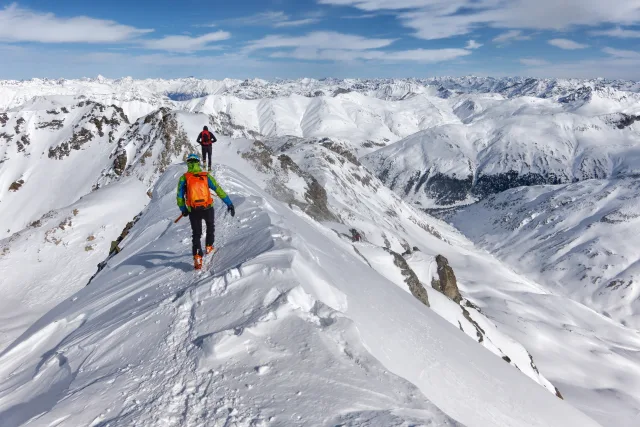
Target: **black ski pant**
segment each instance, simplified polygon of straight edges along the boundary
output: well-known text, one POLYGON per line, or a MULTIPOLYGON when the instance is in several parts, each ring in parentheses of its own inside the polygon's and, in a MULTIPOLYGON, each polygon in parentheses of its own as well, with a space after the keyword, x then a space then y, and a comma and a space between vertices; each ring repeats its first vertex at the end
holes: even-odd
POLYGON ((211 169, 212 159, 211 160, 212 154, 212 146, 211 144, 205 145, 203 143, 202 148, 202 162, 204 166, 207 162, 207 158, 208 160, 208 168, 211 169))
POLYGON ((199 209, 201 210, 194 209, 190 212, 189 217, 192 229, 192 245, 193 255, 200 254, 198 255, 203 255, 201 242, 202 232, 202 223, 204 220, 206 227, 206 234, 205 241, 207 246, 213 245, 215 232, 214 215, 214 211, 213 206, 206 209, 199 209))

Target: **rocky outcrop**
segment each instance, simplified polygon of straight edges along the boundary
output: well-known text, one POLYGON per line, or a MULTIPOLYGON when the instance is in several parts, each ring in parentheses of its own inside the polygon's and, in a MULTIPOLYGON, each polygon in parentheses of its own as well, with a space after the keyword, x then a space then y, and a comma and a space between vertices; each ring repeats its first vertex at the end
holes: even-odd
POLYGON ((221 111, 214 115, 210 115, 209 120, 210 130, 217 134, 234 138, 238 138, 257 139, 262 137, 262 135, 255 131, 247 128, 234 122, 232 116, 225 112, 221 111))
POLYGON ((412 295, 429 308, 430 306, 427 292, 426 290, 415 273, 408 264, 402 255, 388 248, 384 249, 393 256, 394 263, 400 270, 405 279, 405 283, 407 284, 412 295))
POLYGON ((344 144, 340 144, 333 141, 328 138, 323 138, 320 142, 322 146, 342 156, 352 163, 357 166, 361 165, 357 158, 344 144))
POLYGON ((21 132, 22 125, 25 123, 25 119, 21 117, 16 121, 16 124, 14 128, 14 130, 16 134, 20 134, 21 132))
POLYGON ((441 255, 436 256, 437 270, 439 279, 432 279, 432 287, 457 303, 462 302, 462 297, 459 291, 456 278, 453 270, 450 266, 447 259, 441 255))
POLYGON ((81 128, 74 132, 71 138, 67 141, 54 148, 50 148, 49 151, 48 157, 59 160, 70 155, 71 151, 81 149, 83 145, 92 140, 94 137, 93 133, 89 130, 85 128, 81 128))
POLYGON ((37 130, 38 129, 43 129, 47 128, 57 130, 61 129, 64 125, 64 120, 59 120, 55 119, 57 120, 52 120, 48 122, 41 122, 36 125, 37 130))
POLYGON ((297 206, 317 221, 341 221, 328 209, 328 200, 326 191, 314 176, 302 170, 291 157, 285 154, 275 155, 272 149, 261 141, 255 141, 250 151, 243 153, 242 157, 252 162, 258 171, 272 176, 267 186, 268 191, 279 200, 292 206, 297 206), (293 179, 304 179, 305 187, 305 194, 298 194, 290 188, 289 181, 293 179))
POLYGON ((25 182, 23 179, 20 179, 20 180, 13 182, 9 187, 9 191, 15 192, 19 190, 25 182))

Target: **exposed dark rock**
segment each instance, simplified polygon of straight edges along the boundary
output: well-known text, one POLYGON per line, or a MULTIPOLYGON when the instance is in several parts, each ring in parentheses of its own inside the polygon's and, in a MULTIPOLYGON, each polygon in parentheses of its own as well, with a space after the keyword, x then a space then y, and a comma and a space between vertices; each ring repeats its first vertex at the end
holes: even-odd
POLYGON ((9 189, 9 191, 15 192, 19 190, 23 185, 25 183, 23 179, 18 180, 10 184, 9 189))
POLYGON ((285 153, 275 157, 273 150, 260 141, 255 141, 250 151, 243 153, 242 157, 252 162, 258 171, 274 175, 268 187, 269 192, 279 200, 290 205, 297 206, 318 221, 339 221, 327 207, 327 194, 325 189, 312 175, 304 171, 285 153), (287 185, 288 174, 296 175, 304 179, 307 185, 304 200, 300 200, 287 185))
POLYGON ((67 108, 65 107, 61 107, 61 112, 66 113, 64 114, 68 114, 69 112, 67 108))
POLYGON ((627 289, 628 288, 633 284, 633 280, 628 280, 630 281, 626 282, 623 280, 614 280, 607 285, 606 288, 609 289, 613 291, 617 290, 621 288, 627 289))
POLYGON ((613 116, 609 121, 611 124, 621 130, 626 128, 634 124, 635 122, 640 121, 640 116, 630 115, 622 113, 613 115, 613 116))
POLYGON ((485 332, 479 325, 471 316, 469 312, 465 307, 461 307, 462 309, 463 315, 467 321, 468 321, 473 325, 476 330, 476 334, 478 339, 478 342, 481 343, 484 341, 484 337, 486 334, 485 332))
POLYGON ((369 140, 362 143, 362 146, 366 148, 381 147, 387 146, 386 145, 382 143, 379 143, 372 141, 369 140))
POLYGON ((115 105, 111 105, 111 109, 112 107, 118 114, 123 122, 127 124, 131 124, 130 123, 128 116, 125 114, 124 109, 115 105))
POLYGON ((56 130, 62 128, 64 125, 64 120, 53 120, 49 122, 41 122, 36 125, 36 128, 40 129, 49 128, 56 130))
POLYGON ((128 222, 118 238, 114 241, 112 241, 109 254, 111 255, 119 253, 122 249, 118 245, 126 238, 133 227, 138 220, 140 216, 136 216, 132 221, 128 222))
POLYGON ((305 194, 305 198, 310 204, 306 212, 315 219, 320 221, 324 220, 329 221, 336 220, 335 216, 332 214, 327 205, 327 194, 325 189, 313 176, 309 176, 311 181, 308 185, 307 190, 305 194))
POLYGON ((351 93, 351 90, 343 88, 338 88, 333 92, 332 96, 335 97, 341 94, 351 93))
POLYGON ((436 256, 437 270, 439 278, 438 280, 434 279, 432 281, 432 287, 445 295, 457 303, 461 302, 462 298, 457 285, 457 281, 453 270, 450 266, 447 259, 441 255, 436 256))
POLYGON ((384 249, 393 256, 395 265, 401 270, 401 274, 405 277, 405 282, 408 286, 413 296, 416 298, 428 307, 430 306, 427 292, 415 273, 401 255, 387 248, 384 249))
POLYGON ((60 112, 54 109, 52 110, 47 110, 46 113, 52 115, 56 115, 60 114, 60 112))
POLYGON ((5 127, 5 126, 9 119, 7 114, 5 113, 0 113, 0 127, 5 127))
POLYGON ((107 265, 109 260, 118 254, 122 250, 120 247, 121 242, 126 238, 133 227, 138 221, 138 220, 143 216, 139 213, 131 222, 127 223, 120 236, 114 241, 112 241, 111 246, 108 257, 102 262, 98 264, 96 273, 90 278, 86 286, 88 286, 94 279, 107 265))
POLYGON ((80 150, 84 144, 92 140, 94 136, 92 132, 85 128, 81 128, 78 132, 74 131, 73 135, 69 141, 65 142, 54 148, 50 148, 49 151, 48 157, 60 160, 65 157, 69 156, 72 150, 80 150))
POLYGON ((21 117, 18 119, 14 128, 14 130, 16 134, 20 134, 21 132, 21 125, 25 123, 25 119, 21 117))
POLYGON ((235 124, 230 114, 220 111, 216 116, 210 115, 210 130, 221 135, 239 138, 244 138, 259 139, 262 135, 241 125, 235 124))
POLYGON ((339 144, 334 142, 327 138, 326 138, 321 141, 321 145, 326 148, 342 156, 352 163, 357 166, 361 165, 356 156, 349 150, 345 147, 339 144))
POLYGON ((127 165, 127 154, 125 150, 123 150, 117 154, 115 160, 114 158, 113 166, 114 172, 119 176, 121 176, 125 170, 127 165))
POLYGON ((243 153, 242 156, 244 159, 251 160, 258 170, 265 173, 272 169, 273 165, 273 154, 272 150, 268 147, 261 141, 255 141, 250 152, 243 153))
POLYGON ((89 122, 95 125, 98 131, 99 136, 103 138, 104 134, 102 126, 102 120, 98 119, 99 118, 93 117, 89 122))
POLYGON ((16 142, 18 148, 18 152, 23 152, 25 151, 25 147, 26 145, 30 145, 30 138, 25 134, 20 137, 16 142))
POLYGON ((587 101, 591 99, 593 91, 592 88, 584 86, 569 94, 558 99, 558 102, 563 103, 570 103, 578 101, 587 101))

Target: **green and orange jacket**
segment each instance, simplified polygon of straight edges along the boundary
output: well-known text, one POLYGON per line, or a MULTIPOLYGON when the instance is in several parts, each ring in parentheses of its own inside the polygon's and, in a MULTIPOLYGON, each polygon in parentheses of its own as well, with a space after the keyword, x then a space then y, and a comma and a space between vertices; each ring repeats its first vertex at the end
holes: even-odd
MULTIPOLYGON (((178 183, 177 192, 177 205, 182 210, 186 209, 190 211, 190 208, 186 204, 185 198, 186 190, 186 179, 185 175, 182 175, 178 183)), ((213 176, 208 172, 208 182, 209 188, 217 194, 227 206, 231 206, 232 203, 229 197, 225 192, 218 184, 213 176)), ((202 172, 199 163, 190 163, 188 166, 188 172, 193 173, 198 173, 202 172)))

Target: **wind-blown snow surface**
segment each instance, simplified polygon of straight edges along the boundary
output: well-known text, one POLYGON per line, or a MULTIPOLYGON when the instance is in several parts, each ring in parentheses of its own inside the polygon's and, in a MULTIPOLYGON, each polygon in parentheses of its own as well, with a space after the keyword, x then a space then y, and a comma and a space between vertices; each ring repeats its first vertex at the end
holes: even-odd
POLYGON ((0 418, 5 426, 30 421, 34 425, 215 425, 234 423, 241 425, 375 425, 430 424, 480 426, 535 426, 598 425, 488 352, 366 265, 343 241, 306 216, 286 208, 234 169, 218 168, 218 175, 238 207, 237 219, 224 218, 222 209, 217 210, 220 250, 208 260, 204 273, 190 271, 188 224, 172 225, 175 183, 184 167, 171 167, 157 185, 153 201, 128 238, 125 247, 89 286, 45 315, 1 354, 0 418))

